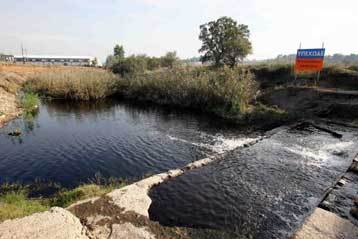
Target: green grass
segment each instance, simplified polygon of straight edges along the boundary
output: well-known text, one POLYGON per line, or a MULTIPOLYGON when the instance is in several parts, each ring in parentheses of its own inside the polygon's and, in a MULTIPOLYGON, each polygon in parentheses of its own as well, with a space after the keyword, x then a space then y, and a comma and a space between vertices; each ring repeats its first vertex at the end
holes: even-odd
POLYGON ((7 184, 1 185, 2 194, 0 194, 0 222, 5 220, 23 217, 38 212, 42 212, 47 210, 51 207, 57 206, 60 207, 67 207, 76 202, 86 199, 98 196, 101 196, 117 188, 121 188, 127 184, 122 180, 112 180, 113 181, 108 181, 105 185, 85 184, 73 189, 62 189, 53 195, 47 198, 31 198, 28 196, 31 189, 29 185, 25 186, 16 184, 7 184))
POLYGON ((39 102, 39 98, 37 94, 28 92, 27 93, 23 93, 25 94, 21 96, 21 101, 20 99, 21 106, 25 112, 31 112, 38 108, 39 102))
POLYGON ((0 197, 0 221, 3 221, 7 219, 11 219, 15 218, 22 217, 38 212, 46 211, 48 208, 48 206, 43 204, 41 200, 35 199, 28 199, 26 192, 20 191, 18 192, 11 192, 6 194, 0 197))

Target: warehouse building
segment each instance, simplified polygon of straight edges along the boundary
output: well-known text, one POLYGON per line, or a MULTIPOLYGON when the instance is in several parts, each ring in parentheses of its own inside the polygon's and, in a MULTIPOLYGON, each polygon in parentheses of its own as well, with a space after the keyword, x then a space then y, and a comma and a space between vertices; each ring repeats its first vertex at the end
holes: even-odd
POLYGON ((84 66, 92 66, 94 62, 95 58, 94 57, 86 56, 42 56, 32 55, 28 55, 26 56, 14 56, 14 62, 19 63, 37 64, 42 65, 53 65, 84 66))
POLYGON ((14 60, 14 56, 12 55, 0 54, 0 61, 5 62, 13 62, 14 60))

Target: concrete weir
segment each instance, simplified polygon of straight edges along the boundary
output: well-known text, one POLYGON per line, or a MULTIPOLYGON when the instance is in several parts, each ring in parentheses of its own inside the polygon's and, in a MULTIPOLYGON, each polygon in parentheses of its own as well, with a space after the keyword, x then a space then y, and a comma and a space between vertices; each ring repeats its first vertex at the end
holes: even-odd
POLYGON ((230 152, 221 160, 199 169, 193 170, 178 178, 164 182, 151 190, 150 196, 153 201, 150 207, 149 214, 151 220, 158 221, 161 225, 197 228, 208 228, 233 232, 237 237, 258 238, 290 238, 295 232, 314 211, 330 190, 341 178, 346 173, 358 151, 358 129, 327 125, 308 123, 304 123, 284 129, 250 147, 230 152))
MULTIPOLYGON (((168 172, 157 174, 122 188, 113 191, 107 194, 102 197, 98 197, 78 202, 65 209, 59 208, 53 208, 49 211, 32 215, 24 218, 6 221, 0 224, 0 239, 7 238, 76 238, 80 239, 91 238, 129 238, 137 239, 174 238, 199 238, 189 233, 193 229, 173 226, 169 227, 163 226, 156 222, 150 220, 148 211, 152 203, 149 193, 154 186, 169 182, 184 174, 197 170, 206 165, 223 160, 225 161, 226 154, 219 155, 202 159, 189 164, 180 169, 169 170, 168 172)), ((358 234, 357 228, 349 222, 321 209, 317 209, 300 229, 296 235, 295 239, 319 238, 342 238, 353 239, 358 234), (327 224, 321 225, 325 220, 327 224), (332 233, 333 229, 337 233, 332 233)), ((237 147, 236 152, 240 146, 246 148, 268 138, 277 133, 288 128, 282 127, 270 132, 264 137, 253 139, 249 139, 237 147)), ((220 235, 214 233, 212 238, 222 238, 220 235)), ((204 231, 205 234, 210 232, 204 231)))

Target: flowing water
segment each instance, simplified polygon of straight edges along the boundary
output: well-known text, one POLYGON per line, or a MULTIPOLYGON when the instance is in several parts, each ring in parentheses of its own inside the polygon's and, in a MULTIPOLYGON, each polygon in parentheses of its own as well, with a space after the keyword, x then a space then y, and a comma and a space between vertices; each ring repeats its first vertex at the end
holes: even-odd
POLYGON ((134 180, 147 174, 160 172, 182 167, 188 163, 209 156, 218 156, 218 160, 207 166, 187 172, 183 175, 163 183, 151 190, 150 195, 153 200, 149 213, 152 220, 158 221, 163 225, 222 230, 231 237, 250 238, 288 238, 321 201, 327 191, 347 169, 358 150, 358 133, 356 129, 324 125, 320 127, 314 127, 310 124, 294 128, 283 127, 273 132, 267 137, 248 147, 238 147, 257 138, 260 134, 249 134, 208 115, 117 102, 112 100, 95 103, 42 102, 37 114, 24 117, 13 121, 0 131, 0 183, 9 182, 31 183, 37 180, 51 181, 66 187, 73 187, 92 179, 97 175, 106 178, 123 178, 134 180), (21 137, 12 137, 7 134, 18 128, 22 131, 21 137))
POLYGON ((112 101, 106 101, 99 103, 70 103, 53 101, 42 103, 37 115, 22 118, 12 121, 4 128, 0 130, 0 183, 11 182, 31 183, 36 180, 56 182, 66 187, 74 187, 99 175, 105 178, 113 177, 118 178, 135 179, 151 173, 157 173, 175 168, 182 167, 188 163, 216 153, 221 153, 233 148, 241 142, 242 133, 229 127, 225 128, 222 123, 216 119, 211 119, 205 115, 199 115, 188 112, 175 111, 144 106, 138 106, 112 101), (7 134, 18 128, 22 131, 21 137, 12 137, 7 134))
POLYGON ((358 150, 358 133, 357 129, 329 126, 313 127, 310 123, 299 127, 282 129, 250 147, 240 148, 230 152, 222 159, 202 168, 193 170, 153 188, 149 194, 153 201, 149 211, 151 220, 159 221, 162 225, 191 227, 196 228, 207 228, 230 231, 240 238, 290 238, 304 220, 318 205, 322 200, 326 193, 346 171, 349 167, 358 150))

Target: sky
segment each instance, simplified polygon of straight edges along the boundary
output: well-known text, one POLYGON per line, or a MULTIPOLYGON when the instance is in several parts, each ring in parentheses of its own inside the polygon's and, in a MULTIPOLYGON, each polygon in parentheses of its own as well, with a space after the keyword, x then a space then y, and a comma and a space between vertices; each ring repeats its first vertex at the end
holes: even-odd
POLYGON ((253 45, 253 53, 248 59, 258 59, 273 58, 280 54, 294 54, 301 41, 303 48, 318 48, 324 42, 327 54, 340 53, 345 54, 358 53, 358 0, 352 0, 237 0, 63 0, 59 1, 41 0, 0 0, 0 52, 12 54, 21 54, 21 43, 26 48, 28 54, 37 55, 75 55, 96 56, 103 62, 107 55, 112 53, 114 44, 123 45, 127 55, 134 54, 146 54, 152 56, 162 56, 168 51, 176 50, 180 58, 199 56, 198 50, 202 44, 198 38, 200 25, 223 16, 231 17, 240 23, 248 25, 251 32, 250 38, 253 45))

